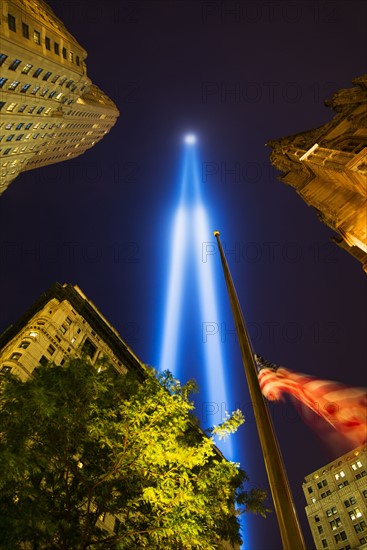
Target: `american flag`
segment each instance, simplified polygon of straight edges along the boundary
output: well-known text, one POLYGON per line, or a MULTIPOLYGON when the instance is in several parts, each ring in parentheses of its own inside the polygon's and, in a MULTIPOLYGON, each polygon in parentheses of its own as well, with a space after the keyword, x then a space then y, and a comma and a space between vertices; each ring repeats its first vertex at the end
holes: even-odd
POLYGON ((261 390, 263 394, 268 400, 275 401, 284 399, 283 393, 289 393, 294 397, 328 422, 331 426, 356 445, 363 445, 367 440, 367 388, 357 388, 349 387, 337 382, 321 380, 311 376, 286 369, 264 360, 260 356, 255 356, 259 368, 258 377, 261 390))

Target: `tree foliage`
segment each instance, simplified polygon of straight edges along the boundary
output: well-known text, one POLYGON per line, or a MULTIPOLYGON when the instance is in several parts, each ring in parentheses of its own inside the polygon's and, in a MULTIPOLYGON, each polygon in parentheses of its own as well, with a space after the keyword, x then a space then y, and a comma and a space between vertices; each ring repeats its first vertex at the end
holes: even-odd
MULTIPOLYGON (((0 547, 6 549, 137 549, 218 549, 220 539, 240 543, 238 516, 241 510, 265 513, 262 503, 265 494, 260 490, 245 491, 246 474, 233 463, 224 460, 215 448, 212 437, 206 437, 191 419, 193 406, 190 400, 193 382, 182 386, 168 373, 158 376, 149 371, 144 383, 139 382, 129 373, 123 376, 107 363, 97 367, 82 359, 75 359, 63 366, 50 365, 36 369, 32 377, 24 383, 9 375, 3 382, 0 403, 0 547), (115 522, 114 531, 107 532, 100 520, 104 516, 115 522)), ((214 431, 221 435, 233 431, 242 421, 241 415, 237 413, 214 431)))

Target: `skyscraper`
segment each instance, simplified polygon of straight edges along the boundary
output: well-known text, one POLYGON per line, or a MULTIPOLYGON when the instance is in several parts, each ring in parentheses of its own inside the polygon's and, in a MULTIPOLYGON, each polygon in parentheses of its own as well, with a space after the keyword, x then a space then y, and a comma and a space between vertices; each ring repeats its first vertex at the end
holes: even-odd
POLYGON ((113 102, 88 78, 85 62, 87 54, 43 0, 3 0, 2 5, 2 18, 0 26, 0 65, 1 69, 0 84, 0 157, 1 161, 0 190, 1 195, 13 179, 21 172, 76 157, 83 153, 104 137, 115 123, 119 113, 113 102))
POLYGON ((292 186, 306 203, 315 209, 321 221, 338 233, 333 239, 335 243, 348 252, 361 262, 363 269, 367 272, 367 190, 366 186, 367 166, 367 74, 354 80, 355 87, 338 91, 325 103, 336 111, 336 116, 329 122, 320 127, 276 140, 269 141, 268 145, 272 148, 271 159, 272 164, 284 173, 279 177, 281 181, 292 186))
POLYGON ((305 509, 315 544, 317 550, 326 548, 340 550, 367 549, 367 449, 363 446, 347 453, 305 477, 303 489, 307 503, 305 509))

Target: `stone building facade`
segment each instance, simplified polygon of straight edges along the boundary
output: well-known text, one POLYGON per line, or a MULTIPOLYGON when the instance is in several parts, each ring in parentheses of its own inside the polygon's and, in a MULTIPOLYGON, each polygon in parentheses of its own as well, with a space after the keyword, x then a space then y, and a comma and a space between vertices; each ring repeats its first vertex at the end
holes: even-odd
POLYGON ((113 102, 88 78, 85 61, 87 54, 43 0, 2 0, 0 8, 0 195, 20 172, 74 158, 93 146, 107 134, 116 121, 119 113, 113 102))
POLYGON ((334 242, 355 257, 362 265, 363 269, 367 272, 367 74, 354 80, 355 87, 341 90, 325 103, 336 111, 336 116, 328 123, 318 128, 268 142, 272 150, 270 158, 273 165, 282 172, 281 181, 292 186, 304 201, 315 209, 321 221, 334 230, 336 234, 333 238, 334 242))

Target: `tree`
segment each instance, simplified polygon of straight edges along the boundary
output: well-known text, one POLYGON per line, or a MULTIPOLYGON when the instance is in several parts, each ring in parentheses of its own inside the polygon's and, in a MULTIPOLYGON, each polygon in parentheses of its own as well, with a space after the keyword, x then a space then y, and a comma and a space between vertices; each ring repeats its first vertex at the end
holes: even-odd
MULTIPOLYGON (((212 437, 204 435, 191 416, 193 407, 189 397, 194 387, 192 382, 182 386, 168 372, 158 376, 148 368, 145 382, 139 382, 132 373, 121 375, 109 364, 92 365, 85 359, 74 359, 64 366, 49 365, 38 367, 25 383, 8 374, 3 381, 0 402, 0 547, 6 549, 116 549, 217 549, 220 539, 240 543, 238 517, 239 511, 253 511, 265 514, 262 502, 266 495, 260 490, 245 491, 244 486, 248 476, 233 463, 226 461, 215 448, 212 437), (105 514, 115 521, 114 532, 107 532, 100 520, 105 514)), ((238 411, 213 431, 221 435, 233 431, 244 420, 238 411)))

